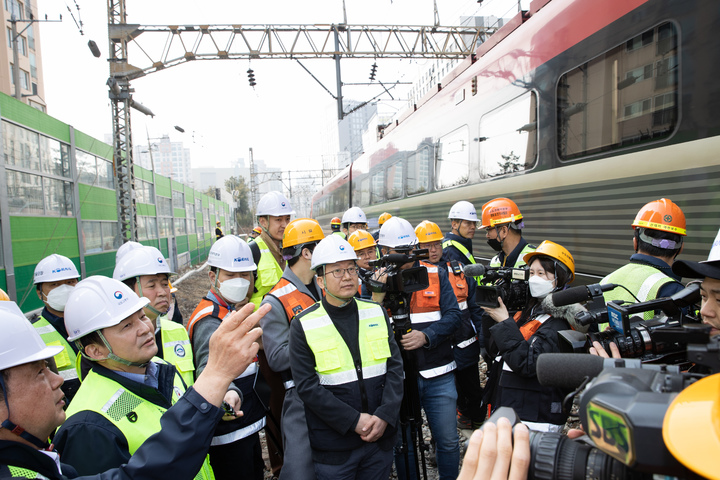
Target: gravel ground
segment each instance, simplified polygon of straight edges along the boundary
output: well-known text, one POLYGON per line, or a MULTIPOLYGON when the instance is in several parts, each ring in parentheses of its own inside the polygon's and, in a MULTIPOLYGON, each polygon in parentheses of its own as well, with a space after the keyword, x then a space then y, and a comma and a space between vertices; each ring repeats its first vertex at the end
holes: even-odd
MULTIPOLYGON (((189 276, 179 283, 173 283, 178 289, 176 296, 185 324, 202 297, 205 296, 211 285, 207 275, 210 268, 206 267, 189 276)), ((457 429, 460 442, 460 458, 464 456, 467 440, 472 432, 468 430, 457 429)), ((266 469, 265 479, 269 480, 274 477, 270 474, 264 430, 260 434, 263 445, 263 455, 265 459, 266 469)), ((439 477, 432 458, 432 453, 428 456, 431 457, 427 463, 428 480, 437 480, 439 477)), ((486 376, 487 366, 481 358, 480 367, 481 382, 483 386, 487 380, 486 376)), ((430 430, 425 420, 423 427, 423 435, 426 443, 430 444, 430 430)), ((566 425, 565 432, 570 428, 579 428, 579 421, 571 421, 566 425)), ((577 413, 577 407, 573 407, 573 413, 577 413)), ((394 471, 390 478, 396 478, 394 471)), ((179 272, 180 276, 186 272, 179 272)))

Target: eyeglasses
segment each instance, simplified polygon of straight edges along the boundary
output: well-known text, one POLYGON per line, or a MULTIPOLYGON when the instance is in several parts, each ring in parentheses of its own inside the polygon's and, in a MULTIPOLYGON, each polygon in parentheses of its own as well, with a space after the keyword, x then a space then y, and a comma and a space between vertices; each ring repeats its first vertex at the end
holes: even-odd
POLYGON ((338 269, 328 272, 325 273, 328 274, 332 274, 334 277, 339 279, 344 277, 346 271, 350 276, 357 276, 359 272, 359 268, 356 266, 352 267, 351 267, 343 269, 338 269))

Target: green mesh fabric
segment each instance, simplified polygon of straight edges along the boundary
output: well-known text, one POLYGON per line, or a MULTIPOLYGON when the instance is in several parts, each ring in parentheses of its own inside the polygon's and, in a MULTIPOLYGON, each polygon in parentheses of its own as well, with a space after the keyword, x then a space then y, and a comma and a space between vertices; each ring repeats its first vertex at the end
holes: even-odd
POLYGON ((109 417, 116 421, 120 420, 142 403, 142 400, 138 397, 127 392, 128 391, 124 391, 107 410, 106 412, 109 417))
POLYGON ((47 477, 39 474, 31 470, 23 468, 11 466, 8 466, 8 468, 12 478, 38 479, 40 480, 44 479, 47 480, 47 477))

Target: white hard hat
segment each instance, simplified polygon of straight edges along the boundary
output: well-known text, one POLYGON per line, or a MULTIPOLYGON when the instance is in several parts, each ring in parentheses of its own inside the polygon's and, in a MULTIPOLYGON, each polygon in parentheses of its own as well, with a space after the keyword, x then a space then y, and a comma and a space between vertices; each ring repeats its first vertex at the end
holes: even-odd
POLYGON ((357 256, 352 246, 344 239, 338 235, 329 235, 319 242, 313 251, 311 263, 311 269, 315 270, 321 266, 348 260, 357 260, 357 256))
POLYGON ((143 246, 127 251, 116 265, 113 274, 114 279, 122 281, 128 278, 137 277, 144 275, 153 275, 165 273, 169 276, 176 274, 170 268, 160 250, 151 246, 143 246))
POLYGON ((141 243, 133 241, 128 241, 119 247, 116 253, 116 264, 119 263, 120 259, 126 254, 131 251, 137 248, 144 247, 141 243))
POLYGON ((71 293, 64 311, 64 319, 69 341, 74 341, 90 333, 119 324, 123 320, 141 309, 151 302, 145 297, 139 297, 127 286, 118 280, 102 276, 91 276, 79 282, 71 293))
POLYGON ((416 245, 418 241, 415 230, 407 220, 399 217, 392 217, 384 223, 380 230, 378 240, 379 245, 391 248, 416 245))
POLYGON ((46 346, 38 333, 19 308, 14 302, 4 301, 0 303, 0 324, 2 324, 2 335, 0 335, 0 371, 13 367, 49 358, 54 356, 62 351, 63 346, 46 346))
POLYGON ((229 272, 244 272, 257 270, 249 244, 245 242, 236 236, 225 236, 216 241, 212 246, 208 255, 208 263, 210 266, 220 268, 229 272))
POLYGON ((289 201, 282 193, 276 191, 272 191, 267 193, 259 200, 256 213, 256 216, 283 216, 296 214, 289 201))
POLYGON ((40 261, 37 265, 34 272, 34 284, 59 281, 79 278, 80 276, 74 263, 68 258, 64 256, 56 254, 52 254, 40 261))
POLYGON ((477 213, 475 208, 470 202, 466 201, 459 201, 452 206, 448 215, 448 219, 457 219, 478 222, 477 213))
POLYGON ((367 223, 367 219, 365 214, 361 208, 357 207, 351 207, 344 213, 341 222, 342 224, 349 223, 367 223))

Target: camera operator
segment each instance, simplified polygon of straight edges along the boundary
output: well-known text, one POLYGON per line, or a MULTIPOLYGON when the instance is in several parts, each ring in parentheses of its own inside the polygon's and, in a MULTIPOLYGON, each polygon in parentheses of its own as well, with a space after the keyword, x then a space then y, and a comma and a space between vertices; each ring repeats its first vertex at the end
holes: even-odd
MULTIPOLYGON (((621 300, 629 302, 642 302, 658 298, 671 296, 685 287, 680 283, 681 277, 671 268, 676 257, 682 252, 683 238, 686 234, 686 223, 685 216, 681 209, 670 200, 662 198, 648 203, 641 208, 632 224, 634 232, 633 245, 635 253, 630 258, 630 263, 611 273, 600 281, 601 284, 617 284, 622 285, 631 291, 635 298, 622 288, 616 288, 603 294, 605 301, 621 300)), ((654 314, 653 310, 644 313, 645 320, 651 319, 654 314)), ((601 332, 607 324, 598 326, 601 332)))
POLYGON ((562 290, 574 280, 574 260, 571 254, 559 244, 546 240, 536 250, 525 255, 524 260, 529 266, 529 288, 532 299, 516 320, 511 318, 501 298, 499 308, 482 307, 496 323, 489 331, 500 352, 502 367, 494 367, 492 374, 495 378, 488 381, 497 385, 489 403, 494 411, 500 406, 512 407, 524 423, 534 430, 560 432, 568 416, 563 413, 562 402, 567 392, 558 388, 541 386, 536 375, 536 364, 538 356, 543 353, 559 352, 557 331, 570 329, 570 325, 579 330, 583 328, 575 323, 575 314, 583 308, 578 304, 561 307, 554 306, 550 293, 562 290))
MULTIPOLYGON (((461 315, 455 295, 446 275, 440 275, 437 266, 423 261, 402 264, 401 271, 418 265, 427 268, 429 285, 426 289, 412 293, 409 301, 412 330, 402 336, 400 344, 404 350, 416 353, 418 372, 417 379, 420 405, 424 408, 436 446, 436 457, 440 479, 454 479, 458 476, 459 454, 459 444, 456 426, 456 408, 457 394, 453 372, 456 366, 452 350, 452 338, 461 321, 461 315)), ((383 255, 410 252, 418 242, 415 232, 410 222, 398 217, 391 217, 381 228, 378 242, 381 247, 383 255)), ((399 479, 415 478, 415 472, 406 472, 403 454, 396 449, 395 461, 399 479)), ((373 300, 382 304, 386 296, 385 292, 373 292, 373 300)), ((382 274, 376 279, 383 284, 387 281, 386 275, 382 274)), ((413 458, 409 463, 412 467, 415 463, 413 458)))

